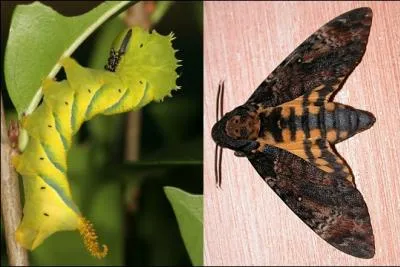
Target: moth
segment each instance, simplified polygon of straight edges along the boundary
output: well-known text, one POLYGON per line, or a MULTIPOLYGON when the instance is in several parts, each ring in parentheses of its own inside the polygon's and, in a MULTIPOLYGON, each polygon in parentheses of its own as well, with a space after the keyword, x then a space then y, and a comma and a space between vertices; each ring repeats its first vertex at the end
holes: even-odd
POLYGON ((26 249, 33 250, 52 234, 59 231, 78 230, 83 238, 84 244, 94 257, 101 258, 107 255, 108 248, 104 245, 100 248, 93 225, 82 215, 78 207, 74 202, 67 177, 67 154, 72 142, 72 136, 77 133, 83 123, 100 114, 111 115, 138 109, 154 100, 158 102, 171 95, 171 91, 180 87, 176 85, 178 61, 175 57, 176 50, 172 47, 173 34, 162 36, 155 31, 149 32, 138 27, 132 27, 124 30, 114 41, 105 70, 90 69, 80 66, 74 59, 67 57, 60 60, 67 76, 67 80, 57 81, 46 79, 42 84, 44 96, 42 103, 34 112, 23 117, 20 122, 18 145, 20 153, 11 159, 17 171, 23 178, 25 201, 22 221, 16 231, 16 240, 26 249))
MULTIPOLYGON (((372 21, 372 10, 366 7, 352 10, 341 15, 328 22, 297 47, 257 88, 247 101, 224 115, 212 128, 212 137, 218 147, 231 149, 235 151, 235 155, 246 157, 262 178, 297 216, 325 241, 345 253, 362 258, 372 258, 375 252, 374 237, 368 209, 363 197, 356 187, 353 174, 344 159, 336 152, 334 145, 371 127, 376 119, 371 113, 332 101, 336 92, 341 88, 350 74, 360 62, 365 52, 372 21)), ((216 173, 217 183, 220 183, 220 174, 216 173)), ((218 89, 223 91, 223 83, 218 89)))

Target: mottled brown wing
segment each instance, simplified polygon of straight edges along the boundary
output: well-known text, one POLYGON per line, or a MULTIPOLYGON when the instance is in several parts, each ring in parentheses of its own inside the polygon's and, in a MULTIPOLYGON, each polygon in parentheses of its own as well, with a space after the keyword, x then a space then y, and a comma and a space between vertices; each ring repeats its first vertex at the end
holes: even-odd
POLYGON ((292 100, 300 96, 311 94, 314 89, 324 86, 326 88, 320 93, 325 93, 325 97, 331 92, 341 88, 346 79, 358 64, 361 60, 365 52, 372 21, 372 10, 369 8, 358 8, 345 13, 332 20, 323 26, 301 44, 261 83, 245 104, 257 104, 261 103, 264 107, 273 107, 292 100))
POLYGON ((268 146, 264 153, 258 152, 248 156, 251 163, 266 182, 295 214, 323 239, 336 248, 348 254, 362 258, 373 258, 375 251, 374 238, 367 206, 361 194, 349 180, 345 179, 346 174, 342 172, 327 173, 303 159, 289 152, 279 148, 268 146))

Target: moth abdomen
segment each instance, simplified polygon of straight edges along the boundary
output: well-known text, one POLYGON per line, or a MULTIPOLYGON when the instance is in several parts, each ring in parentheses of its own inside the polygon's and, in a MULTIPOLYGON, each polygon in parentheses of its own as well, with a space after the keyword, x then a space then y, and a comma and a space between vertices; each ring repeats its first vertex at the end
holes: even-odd
POLYGON ((328 133, 327 139, 330 143, 334 144, 342 141, 350 137, 371 127, 375 122, 375 117, 371 113, 353 108, 342 104, 332 103, 327 103, 326 106, 327 111, 325 118, 326 130, 329 134, 328 133))
POLYGON ((260 138, 270 136, 269 140, 270 144, 279 143, 296 143, 308 140, 326 139, 333 144, 344 140, 352 136, 357 133, 369 128, 375 123, 375 118, 371 113, 340 104, 329 102, 319 106, 309 105, 304 107, 300 105, 284 105, 265 112, 260 113, 261 129, 259 136, 260 138))

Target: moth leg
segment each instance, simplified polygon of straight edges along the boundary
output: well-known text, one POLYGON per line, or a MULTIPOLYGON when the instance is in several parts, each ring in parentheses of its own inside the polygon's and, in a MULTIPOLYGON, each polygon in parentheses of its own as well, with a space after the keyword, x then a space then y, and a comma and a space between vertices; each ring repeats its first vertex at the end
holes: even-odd
POLYGON ((259 147, 259 143, 254 141, 252 142, 250 142, 247 144, 242 148, 241 147, 241 151, 235 151, 234 154, 235 156, 240 157, 246 157, 250 154, 251 154, 255 153, 253 151, 259 147))
POLYGON ((246 154, 243 152, 239 151, 235 151, 234 154, 236 157, 246 157, 246 154))
POLYGON ((240 153, 241 153, 245 155, 247 155, 251 153, 252 153, 252 151, 256 149, 260 146, 259 142, 255 141, 251 141, 249 142, 242 147, 241 146, 240 151, 234 151, 240 153))

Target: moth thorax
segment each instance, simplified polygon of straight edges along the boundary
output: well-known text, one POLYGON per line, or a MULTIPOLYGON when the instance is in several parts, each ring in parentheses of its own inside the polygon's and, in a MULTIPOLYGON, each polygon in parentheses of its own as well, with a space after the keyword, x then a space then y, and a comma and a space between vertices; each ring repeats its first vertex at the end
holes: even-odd
POLYGON ((225 130, 227 135, 234 139, 249 140, 254 140, 258 137, 260 129, 260 121, 256 114, 257 113, 250 113, 243 115, 236 115, 229 119, 226 124, 225 130))

